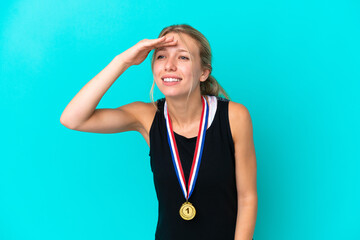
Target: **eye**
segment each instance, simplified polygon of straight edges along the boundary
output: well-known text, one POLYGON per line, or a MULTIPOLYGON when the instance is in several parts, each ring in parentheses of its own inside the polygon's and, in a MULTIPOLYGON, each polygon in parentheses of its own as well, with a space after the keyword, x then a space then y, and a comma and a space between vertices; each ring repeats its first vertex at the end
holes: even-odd
POLYGON ((186 59, 189 60, 189 58, 184 56, 181 56, 182 59, 186 59))
POLYGON ((160 59, 159 58, 164 56, 160 55, 159 56, 158 55, 156 59, 160 59))

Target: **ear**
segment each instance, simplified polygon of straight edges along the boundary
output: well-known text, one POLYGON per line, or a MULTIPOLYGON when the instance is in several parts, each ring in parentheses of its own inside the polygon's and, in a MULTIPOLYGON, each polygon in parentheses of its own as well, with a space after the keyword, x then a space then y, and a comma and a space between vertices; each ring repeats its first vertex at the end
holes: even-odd
POLYGON ((204 68, 204 69, 201 76, 200 75, 200 80, 201 82, 205 82, 211 73, 211 67, 209 64, 210 69, 208 68, 204 68))

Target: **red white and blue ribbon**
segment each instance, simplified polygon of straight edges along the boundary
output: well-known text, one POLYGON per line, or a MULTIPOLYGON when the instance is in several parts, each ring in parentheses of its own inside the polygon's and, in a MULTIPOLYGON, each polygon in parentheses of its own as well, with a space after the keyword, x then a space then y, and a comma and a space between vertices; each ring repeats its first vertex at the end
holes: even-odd
POLYGON ((176 174, 182 190, 185 197, 187 201, 190 197, 193 191, 197 177, 200 165, 204 145, 209 113, 209 107, 207 102, 202 95, 202 102, 203 106, 198 135, 195 150, 194 156, 190 173, 188 187, 186 190, 186 184, 181 162, 180 159, 177 147, 176 142, 172 128, 170 116, 167 110, 167 105, 166 100, 164 106, 164 113, 166 122, 168 141, 176 174))

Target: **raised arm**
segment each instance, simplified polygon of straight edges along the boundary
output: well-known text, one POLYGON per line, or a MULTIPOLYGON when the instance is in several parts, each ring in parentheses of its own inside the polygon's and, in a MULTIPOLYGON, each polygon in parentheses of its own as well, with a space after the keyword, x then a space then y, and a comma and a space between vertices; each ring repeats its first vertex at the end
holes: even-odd
POLYGON ((120 75, 128 68, 133 65, 138 65, 144 61, 151 50, 155 48, 166 46, 170 46, 177 43, 171 38, 167 39, 164 37, 155 39, 145 39, 140 41, 135 45, 124 52, 117 56, 101 71, 80 90, 65 108, 60 118, 61 123, 68 128, 75 130, 88 132, 111 133, 129 131, 142 131, 144 127, 141 118, 141 114, 149 108, 149 104, 142 102, 135 102, 113 109, 108 108, 100 109, 95 109, 103 96, 120 75))

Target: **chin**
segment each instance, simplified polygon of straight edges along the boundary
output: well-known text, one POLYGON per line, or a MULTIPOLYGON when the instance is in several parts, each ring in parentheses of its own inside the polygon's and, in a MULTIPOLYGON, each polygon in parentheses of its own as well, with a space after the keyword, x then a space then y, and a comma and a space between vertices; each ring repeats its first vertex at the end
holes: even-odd
POLYGON ((165 97, 175 98, 180 97, 187 97, 188 93, 186 92, 170 91, 161 91, 165 97))

